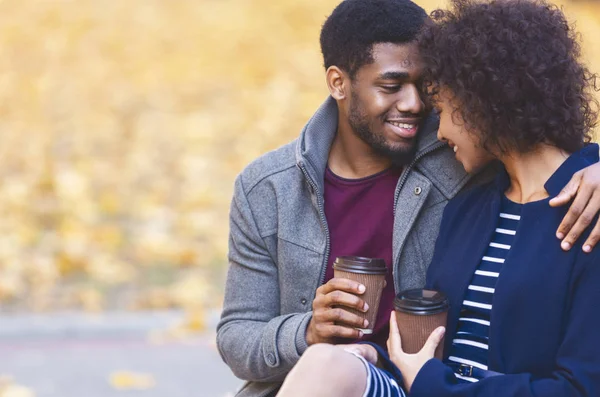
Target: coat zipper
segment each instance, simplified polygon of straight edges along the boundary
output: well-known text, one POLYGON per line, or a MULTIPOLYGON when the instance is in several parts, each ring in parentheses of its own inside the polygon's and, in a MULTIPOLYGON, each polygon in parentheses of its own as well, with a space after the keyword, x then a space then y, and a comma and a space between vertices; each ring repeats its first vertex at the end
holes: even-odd
MULTIPOLYGON (((409 173, 414 167, 419 160, 435 151, 436 151, 447 145, 443 142, 439 142, 428 149, 418 154, 413 160, 403 171, 399 181, 396 188, 393 207, 393 215, 395 219, 399 195, 401 190, 406 182, 408 178, 409 173)), ((392 276, 394 285, 394 289, 398 292, 398 282, 396 268, 396 264, 395 261, 392 265, 392 276)), ((394 250, 392 255, 396 254, 394 250)), ((396 259, 399 260, 399 257, 396 259)))
POLYGON ((418 154, 413 160, 404 170, 396 188, 394 202, 393 210, 393 214, 395 217, 397 207, 397 203, 400 191, 403 187, 406 182, 409 173, 419 160, 437 150, 447 145, 443 142, 438 142, 438 143, 426 150, 418 154))
MULTIPOLYGON (((322 225, 324 228, 326 235, 326 249, 324 258, 322 264, 319 285, 323 285, 326 273, 327 263, 330 253, 330 239, 329 230, 323 208, 324 204, 324 201, 316 185, 308 173, 303 163, 300 163, 299 166, 305 177, 315 193, 317 197, 317 207, 322 225)), ((433 152, 447 145, 441 141, 439 143, 420 153, 413 160, 408 167, 406 167, 396 188, 393 211, 395 217, 399 193, 406 181, 409 173, 419 160, 433 152)))
POLYGON ((315 193, 317 198, 317 207, 320 217, 321 222, 326 234, 326 249, 324 258, 321 269, 319 286, 323 284, 325 278, 327 266, 327 262, 330 254, 330 238, 329 231, 326 218, 324 212, 324 200, 321 195, 316 185, 310 176, 309 176, 303 163, 300 163, 300 167, 305 177, 315 193))

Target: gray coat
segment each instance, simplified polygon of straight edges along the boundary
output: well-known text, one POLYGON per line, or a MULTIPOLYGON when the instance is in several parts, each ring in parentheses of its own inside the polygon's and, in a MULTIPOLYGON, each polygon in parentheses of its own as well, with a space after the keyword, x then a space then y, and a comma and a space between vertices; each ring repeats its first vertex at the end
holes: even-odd
MULTIPOLYGON (((337 129, 337 103, 329 97, 307 124, 298 139, 257 159, 243 170, 236 180, 230 215, 229 266, 222 317, 217 330, 217 341, 219 352, 236 376, 248 381, 237 396, 265 396, 276 390, 307 347, 305 333, 312 314, 312 303, 317 289, 323 282, 329 251, 329 234, 324 212, 324 176, 330 148, 337 129)), ((471 180, 448 146, 436 140, 437 119, 432 115, 421 129, 416 159, 402 173, 395 191, 393 245, 393 274, 396 291, 424 286, 426 270, 431 259, 444 207, 471 180)))

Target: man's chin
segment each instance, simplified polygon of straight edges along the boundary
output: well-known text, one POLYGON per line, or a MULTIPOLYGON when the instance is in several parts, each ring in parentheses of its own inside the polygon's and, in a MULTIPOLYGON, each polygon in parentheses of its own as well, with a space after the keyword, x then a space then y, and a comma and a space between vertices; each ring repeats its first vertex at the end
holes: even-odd
POLYGON ((414 160, 416 151, 414 146, 403 150, 388 150, 383 154, 391 160, 394 165, 399 166, 404 166, 410 164, 414 160))
POLYGON ((370 130, 366 124, 357 123, 351 124, 354 133, 373 150, 381 156, 390 159, 393 164, 401 166, 409 164, 414 158, 416 151, 416 139, 394 137, 395 139, 388 137, 384 138, 385 133, 375 134, 370 130))
POLYGON ((388 146, 385 151, 386 157, 390 158, 395 165, 403 166, 408 164, 414 160, 416 153, 416 143, 414 140, 411 142, 407 142, 400 145, 396 144, 392 147, 388 146))

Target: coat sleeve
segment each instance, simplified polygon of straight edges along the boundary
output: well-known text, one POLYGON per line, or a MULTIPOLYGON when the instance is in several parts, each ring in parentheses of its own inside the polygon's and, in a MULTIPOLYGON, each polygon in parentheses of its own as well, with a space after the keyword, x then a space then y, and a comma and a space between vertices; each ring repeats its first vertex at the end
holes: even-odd
POLYGON ((574 268, 574 275, 567 327, 557 356, 553 372, 546 377, 537 377, 529 373, 509 374, 487 378, 475 383, 458 383, 451 369, 438 360, 432 359, 425 364, 418 374, 412 386, 410 397, 476 397, 489 396, 518 397, 583 397, 600 395, 600 342, 598 331, 600 327, 600 318, 597 307, 600 300, 600 250, 596 249, 593 253, 588 255, 580 253, 578 262, 574 268))
POLYGON ((229 265, 222 316, 217 328, 217 346, 222 358, 238 378, 250 381, 263 382, 275 382, 282 381, 307 347, 305 336, 307 326, 312 316, 312 312, 296 314, 280 315, 280 295, 277 265, 269 252, 257 226, 240 177, 236 180, 230 215, 229 265))

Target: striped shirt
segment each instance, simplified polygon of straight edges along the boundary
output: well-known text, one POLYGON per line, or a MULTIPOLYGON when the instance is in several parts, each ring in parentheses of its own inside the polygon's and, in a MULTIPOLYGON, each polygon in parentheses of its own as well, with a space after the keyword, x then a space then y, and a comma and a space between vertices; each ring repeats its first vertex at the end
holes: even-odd
MULTIPOLYGON (((495 231, 482 259, 472 278, 467 290, 463 301, 455 338, 452 343, 448 360, 455 363, 470 365, 484 370, 488 370, 488 347, 490 320, 496 283, 508 254, 516 236, 522 205, 512 202, 503 196, 500 213, 495 231)), ((470 382, 476 382, 480 379, 454 374, 457 378, 470 382)))

